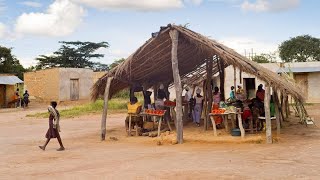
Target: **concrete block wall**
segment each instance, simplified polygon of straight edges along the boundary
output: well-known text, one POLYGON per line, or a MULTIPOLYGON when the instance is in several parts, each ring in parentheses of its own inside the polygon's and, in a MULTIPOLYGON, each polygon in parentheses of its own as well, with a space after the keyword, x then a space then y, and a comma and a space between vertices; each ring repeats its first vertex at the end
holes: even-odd
POLYGON ((307 102, 314 103, 319 103, 320 101, 320 85, 319 81, 320 77, 320 72, 311 72, 313 73, 308 73, 308 97, 307 102))
POLYGON ((35 97, 41 100, 50 101, 59 101, 59 87, 60 83, 59 78, 60 78, 59 73, 59 68, 52 68, 54 69, 38 70, 40 71, 30 72, 24 73, 24 89, 28 91, 30 95, 35 97))
POLYGON ((108 72, 93 72, 93 83, 97 82, 99 78, 100 78, 108 72))
POLYGON ((59 93, 59 101, 65 101, 70 100, 70 96, 71 84, 70 80, 73 79, 79 79, 79 99, 82 99, 89 100, 90 98, 91 87, 93 86, 93 71, 89 69, 77 68, 59 68, 59 76, 60 80, 59 93))

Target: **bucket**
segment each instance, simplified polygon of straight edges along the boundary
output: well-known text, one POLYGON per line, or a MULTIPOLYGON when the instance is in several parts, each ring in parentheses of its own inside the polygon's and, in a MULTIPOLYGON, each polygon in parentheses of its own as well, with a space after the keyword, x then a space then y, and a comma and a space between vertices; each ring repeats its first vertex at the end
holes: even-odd
POLYGON ((241 136, 241 132, 239 128, 235 128, 231 130, 231 135, 234 136, 241 136))

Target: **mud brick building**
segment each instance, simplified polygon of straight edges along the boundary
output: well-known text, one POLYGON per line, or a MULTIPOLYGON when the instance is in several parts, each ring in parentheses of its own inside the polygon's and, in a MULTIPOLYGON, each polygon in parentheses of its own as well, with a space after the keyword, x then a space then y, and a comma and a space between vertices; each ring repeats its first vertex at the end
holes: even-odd
POLYGON ((19 94, 20 94, 21 97, 22 88, 21 90, 22 85, 23 81, 21 80, 16 76, 12 74, 0 74, 0 108, 5 107, 7 107, 9 103, 15 100, 15 93, 17 88, 21 89, 20 90, 19 94))
POLYGON ((25 89, 29 91, 29 94, 37 99, 44 101, 51 101, 53 100, 61 102, 61 101, 78 100, 90 100, 90 89, 93 85, 94 82, 98 79, 100 74, 104 74, 100 72, 96 73, 89 69, 79 68, 51 68, 53 69, 48 69, 31 72, 24 73, 25 89))

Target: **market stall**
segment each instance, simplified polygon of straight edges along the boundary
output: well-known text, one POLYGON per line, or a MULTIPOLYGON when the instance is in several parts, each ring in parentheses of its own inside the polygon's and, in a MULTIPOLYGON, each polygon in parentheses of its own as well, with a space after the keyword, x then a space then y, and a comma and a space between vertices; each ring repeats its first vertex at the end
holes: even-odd
MULTIPOLYGON (((300 90, 296 87, 294 83, 288 81, 277 74, 270 71, 220 43, 207 37, 183 27, 170 24, 167 26, 161 27, 159 32, 153 33, 151 38, 138 49, 122 63, 108 72, 95 83, 92 90, 92 98, 95 100, 103 96, 105 101, 103 114, 101 122, 101 139, 104 140, 106 135, 107 101, 116 93, 122 89, 135 87, 152 88, 156 94, 159 84, 163 83, 166 89, 170 86, 174 86, 176 97, 176 104, 175 108, 169 106, 171 116, 175 122, 177 138, 178 143, 183 143, 183 110, 182 89, 184 84, 190 84, 190 87, 197 86, 203 87, 204 95, 204 100, 203 109, 205 112, 204 128, 208 129, 210 116, 208 115, 212 109, 212 93, 213 89, 211 81, 214 74, 219 73, 221 93, 224 91, 224 69, 229 66, 232 66, 240 69, 240 73, 245 72, 258 77, 266 83, 265 108, 267 142, 272 144, 271 123, 270 116, 268 108, 271 92, 277 92, 280 100, 276 102, 280 107, 281 96, 286 97, 289 95, 299 103, 302 103, 304 99, 300 90)), ((281 110, 279 107, 279 112, 277 116, 277 127, 283 119, 281 116, 281 110)), ((226 97, 221 97, 224 102, 226 97)), ((241 116, 237 114, 238 118, 241 116)))

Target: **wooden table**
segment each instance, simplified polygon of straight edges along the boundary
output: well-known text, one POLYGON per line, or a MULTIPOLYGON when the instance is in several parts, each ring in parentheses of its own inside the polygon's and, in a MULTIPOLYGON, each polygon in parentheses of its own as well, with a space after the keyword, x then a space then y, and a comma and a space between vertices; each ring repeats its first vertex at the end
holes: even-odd
MULTIPOLYGON (((175 127, 177 127, 176 122, 176 114, 175 107, 177 106, 169 106, 165 105, 164 107, 170 108, 170 116, 171 118, 174 122, 175 127)), ((169 122, 168 121, 168 125, 171 132, 172 130, 172 129, 169 122)))
POLYGON ((214 120, 214 116, 221 116, 223 120, 225 127, 225 128, 227 132, 229 131, 228 122, 228 115, 232 115, 231 118, 233 128, 235 128, 234 121, 234 116, 238 115, 239 128, 240 128, 241 133, 241 137, 243 138, 245 134, 245 132, 242 124, 241 111, 237 111, 239 112, 222 113, 218 114, 213 113, 209 113, 208 116, 209 116, 212 123, 213 127, 214 136, 218 136, 217 135, 216 125, 214 120))
MULTIPOLYGON (((129 137, 130 135, 131 137, 131 132, 132 130, 131 129, 132 117, 139 117, 140 115, 141 114, 129 113, 128 112, 129 118, 128 132, 127 132, 129 137)), ((136 133, 135 135, 138 136, 138 127, 137 122, 134 128, 136 133)))
MULTIPOLYGON (((164 118, 164 116, 165 112, 163 115, 153 114, 141 113, 138 115, 143 116, 150 116, 153 120, 155 122, 157 117, 159 118, 158 125, 158 136, 160 136, 161 125, 164 118)), ((171 129, 172 131, 170 124, 168 120, 167 122, 168 126, 171 132, 171 129)))

